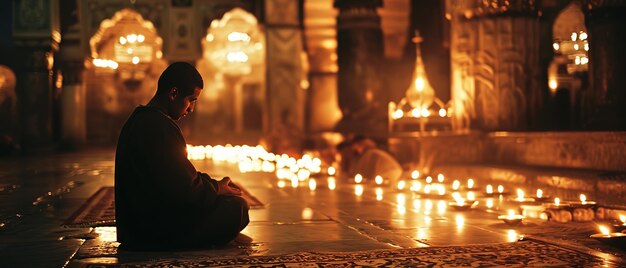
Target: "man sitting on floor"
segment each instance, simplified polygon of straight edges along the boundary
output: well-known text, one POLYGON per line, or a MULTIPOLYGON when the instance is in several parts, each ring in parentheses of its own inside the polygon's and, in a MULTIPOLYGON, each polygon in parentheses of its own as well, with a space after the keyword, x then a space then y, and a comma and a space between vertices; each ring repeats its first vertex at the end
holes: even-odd
POLYGON ((203 81, 196 68, 187 63, 179 62, 170 65, 160 76, 156 93, 147 105, 137 107, 128 119, 121 131, 117 146, 115 164, 115 193, 117 236, 121 248, 135 250, 188 248, 226 244, 237 237, 249 222, 247 202, 241 197, 241 190, 226 177, 219 181, 212 179, 209 175, 197 171, 187 157, 185 140, 176 121, 193 112, 196 103, 203 87, 203 81))

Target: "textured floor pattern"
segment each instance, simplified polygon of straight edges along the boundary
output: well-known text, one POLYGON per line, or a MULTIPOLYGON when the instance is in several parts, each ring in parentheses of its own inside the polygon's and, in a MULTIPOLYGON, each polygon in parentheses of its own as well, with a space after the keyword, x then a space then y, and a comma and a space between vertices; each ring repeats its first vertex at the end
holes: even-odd
POLYGON ((265 256, 245 256, 222 258, 173 259, 155 260, 148 262, 136 262, 112 264, 98 263, 97 267, 234 267, 343 267, 365 266, 374 267, 472 267, 595 267, 599 266, 610 267, 618 267, 618 265, 588 254, 541 242, 530 240, 510 243, 464 246, 422 248, 324 253, 314 253, 308 252, 285 255, 265 256))

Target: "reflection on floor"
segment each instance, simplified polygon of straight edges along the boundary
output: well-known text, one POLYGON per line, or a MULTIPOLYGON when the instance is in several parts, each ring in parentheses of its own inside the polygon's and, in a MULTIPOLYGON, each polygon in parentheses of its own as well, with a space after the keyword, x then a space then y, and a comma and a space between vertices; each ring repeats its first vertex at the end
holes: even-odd
POLYGON ((409 192, 368 184, 358 186, 353 183, 337 181, 330 188, 325 178, 318 178, 316 187, 279 187, 273 173, 240 173, 235 165, 215 164, 208 160, 193 161, 198 170, 204 171, 215 177, 229 176, 243 185, 266 205, 263 209, 250 210, 251 223, 243 232, 255 239, 249 246, 234 244, 224 248, 174 252, 118 252, 114 227, 82 228, 66 228, 61 224, 94 193, 101 187, 113 185, 113 151, 107 150, 20 159, 0 159, 0 267, 80 267, 122 264, 135 265, 246 265, 281 262, 304 266, 322 263, 361 265, 382 265, 384 260, 396 265, 449 265, 466 266, 472 264, 521 266, 547 264, 557 266, 577 265, 581 266, 616 265, 626 256, 624 251, 589 238, 590 234, 598 232, 594 222, 560 224, 531 219, 518 226, 508 226, 496 217, 508 208, 508 199, 493 198, 490 210, 485 205, 489 202, 477 195, 480 204, 476 208, 463 211, 450 208, 448 199, 430 198, 417 198, 409 192), (532 237, 532 241, 516 242, 521 236, 532 237))

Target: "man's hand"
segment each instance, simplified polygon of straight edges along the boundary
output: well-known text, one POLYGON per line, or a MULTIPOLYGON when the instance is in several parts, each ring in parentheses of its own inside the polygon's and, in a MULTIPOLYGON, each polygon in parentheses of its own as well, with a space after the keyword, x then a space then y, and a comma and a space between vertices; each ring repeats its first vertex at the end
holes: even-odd
POLYGON ((225 177, 220 181, 218 181, 218 195, 222 195, 233 196, 231 195, 240 196, 241 194, 241 190, 236 186, 231 181, 229 177, 225 177))

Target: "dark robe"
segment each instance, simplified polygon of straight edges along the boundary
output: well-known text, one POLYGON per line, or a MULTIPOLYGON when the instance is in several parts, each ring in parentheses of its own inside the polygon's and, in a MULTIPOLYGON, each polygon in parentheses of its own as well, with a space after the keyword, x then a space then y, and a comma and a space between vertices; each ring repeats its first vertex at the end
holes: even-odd
POLYGON ((115 164, 115 194, 117 237, 122 249, 162 249, 187 248, 227 244, 248 224, 248 205, 243 198, 236 196, 218 196, 218 182, 206 174, 197 171, 187 157, 185 140, 176 122, 156 108, 142 106, 135 109, 122 129, 117 146, 115 164))

